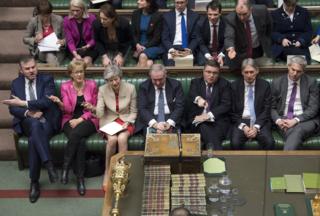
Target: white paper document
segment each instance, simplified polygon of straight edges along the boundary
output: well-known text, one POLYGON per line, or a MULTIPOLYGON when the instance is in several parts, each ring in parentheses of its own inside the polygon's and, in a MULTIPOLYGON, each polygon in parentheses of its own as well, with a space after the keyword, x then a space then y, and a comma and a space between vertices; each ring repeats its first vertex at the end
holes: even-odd
POLYGON ((60 44, 57 44, 58 40, 58 39, 55 33, 54 32, 44 38, 38 43, 38 47, 40 52, 57 51, 59 51, 60 47, 60 44))
POLYGON ((103 3, 101 2, 106 2, 109 0, 90 0, 92 4, 103 3))
POLYGON ((311 57, 311 59, 315 60, 316 61, 320 62, 320 49, 319 44, 314 44, 310 46, 309 49, 311 57))
POLYGON ((121 127, 123 126, 116 122, 113 122, 109 123, 101 127, 99 130, 110 135, 113 135, 121 131, 125 130, 125 128, 121 127))

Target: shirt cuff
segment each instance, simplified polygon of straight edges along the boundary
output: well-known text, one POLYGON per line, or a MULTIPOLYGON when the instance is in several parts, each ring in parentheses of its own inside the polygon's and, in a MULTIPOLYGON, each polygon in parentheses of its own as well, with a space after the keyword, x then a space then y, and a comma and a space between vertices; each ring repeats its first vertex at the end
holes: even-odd
POLYGON ((210 121, 214 122, 215 118, 213 114, 211 113, 213 112, 208 112, 207 114, 209 117, 209 121, 210 121))
POLYGON ((223 52, 222 52, 221 52, 217 55, 223 57, 224 59, 225 55, 223 52))
POLYGON ((207 53, 203 56, 205 56, 205 58, 209 60, 209 59, 213 57, 208 53, 207 53))
POLYGON ((277 125, 278 123, 278 122, 282 120, 281 118, 277 119, 275 122, 277 125))
POLYGON ((26 110, 24 114, 25 117, 28 117, 27 114, 29 110, 26 110))
POLYGON ((293 118, 298 122, 296 123, 300 123, 300 119, 297 117, 293 118))
POLYGON ((201 96, 196 96, 193 102, 195 104, 197 104, 198 101, 201 96))
POLYGON ((261 126, 257 124, 254 124, 254 126, 259 132, 261 127, 261 126))
POLYGON ((243 130, 244 126, 246 126, 246 124, 244 123, 240 123, 238 127, 240 130, 243 130))
POLYGON ((176 123, 171 119, 168 119, 167 122, 169 124, 173 127, 175 127, 176 123))
POLYGON ((158 122, 154 119, 153 119, 151 120, 150 120, 148 124, 149 126, 150 127, 151 127, 156 123, 158 122))

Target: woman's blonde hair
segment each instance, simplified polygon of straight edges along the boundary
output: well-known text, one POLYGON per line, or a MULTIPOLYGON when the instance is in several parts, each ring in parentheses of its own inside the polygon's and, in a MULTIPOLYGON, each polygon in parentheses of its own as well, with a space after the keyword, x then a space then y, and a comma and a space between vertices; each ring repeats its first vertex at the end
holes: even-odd
POLYGON ((79 68, 83 70, 85 74, 85 72, 87 67, 86 63, 82 60, 75 60, 71 61, 67 68, 67 72, 69 76, 70 76, 73 71, 79 68))
MULTIPOLYGON (((83 18, 87 18, 89 17, 88 13, 88 9, 86 3, 82 0, 70 0, 70 7, 72 6, 77 7, 82 9, 83 13, 82 19, 83 18)), ((71 12, 70 11, 69 16, 72 16, 71 12)))

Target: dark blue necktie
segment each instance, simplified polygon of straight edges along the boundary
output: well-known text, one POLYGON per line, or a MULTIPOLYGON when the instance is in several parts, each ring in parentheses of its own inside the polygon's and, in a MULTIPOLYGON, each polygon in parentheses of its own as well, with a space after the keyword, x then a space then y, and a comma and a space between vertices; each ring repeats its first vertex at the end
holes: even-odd
POLYGON ((158 105, 158 113, 157 122, 165 122, 165 117, 164 104, 164 100, 163 89, 161 88, 157 89, 159 90, 158 105))
POLYGON ((184 13, 182 12, 180 13, 181 19, 181 27, 182 43, 182 48, 188 48, 187 33, 186 24, 184 16, 184 13))

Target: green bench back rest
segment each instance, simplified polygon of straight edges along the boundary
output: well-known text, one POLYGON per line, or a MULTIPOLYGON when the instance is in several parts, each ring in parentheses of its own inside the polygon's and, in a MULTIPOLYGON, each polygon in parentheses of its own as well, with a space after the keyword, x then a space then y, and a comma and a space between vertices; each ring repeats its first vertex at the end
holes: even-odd
MULTIPOLYGON (((54 9, 68 9, 69 7, 70 0, 49 0, 52 5, 54 9)), ((87 5, 88 9, 90 5, 90 3, 89 5, 90 0, 83 0, 87 5)))

